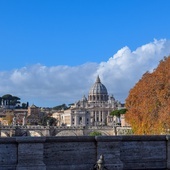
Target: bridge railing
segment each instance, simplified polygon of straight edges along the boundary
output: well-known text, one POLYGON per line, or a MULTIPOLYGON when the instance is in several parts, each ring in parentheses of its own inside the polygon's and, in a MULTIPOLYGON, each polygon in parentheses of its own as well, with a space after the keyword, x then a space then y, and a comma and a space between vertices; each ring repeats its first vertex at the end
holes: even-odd
POLYGON ((170 169, 170 136, 161 135, 157 136, 145 136, 106 136, 90 137, 86 136, 66 137, 20 137, 4 138, 0 138, 0 170, 13 169, 21 170, 25 169, 34 170, 34 169, 41 170, 51 169, 66 170, 83 170, 92 169, 99 158, 102 154, 104 157, 104 166, 109 170, 118 169, 116 170, 130 169, 142 169, 140 170, 149 169, 170 169))

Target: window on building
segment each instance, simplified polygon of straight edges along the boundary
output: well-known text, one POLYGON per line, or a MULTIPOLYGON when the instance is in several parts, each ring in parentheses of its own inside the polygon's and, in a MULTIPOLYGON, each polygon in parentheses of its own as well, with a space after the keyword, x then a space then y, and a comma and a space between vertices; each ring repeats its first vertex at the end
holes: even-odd
POLYGON ((82 124, 82 117, 79 117, 79 124, 82 124))

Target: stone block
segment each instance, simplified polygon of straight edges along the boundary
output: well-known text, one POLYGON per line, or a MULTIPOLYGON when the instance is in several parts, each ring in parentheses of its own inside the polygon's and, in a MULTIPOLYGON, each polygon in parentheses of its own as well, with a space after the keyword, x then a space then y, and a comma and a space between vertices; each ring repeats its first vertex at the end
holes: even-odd
POLYGON ((47 169, 54 169, 54 167, 58 167, 55 169, 70 169, 68 170, 75 169, 83 169, 80 167, 90 167, 92 168, 96 161, 96 149, 94 137, 82 137, 82 139, 79 137, 57 137, 55 138, 48 138, 44 146, 44 162, 46 165, 47 169))
POLYGON ((167 141, 167 169, 170 169, 170 135, 169 135, 166 137, 167 141))
POLYGON ((166 143, 165 136, 113 136, 115 137, 105 136, 107 137, 99 136, 101 137, 96 137, 97 143, 97 155, 98 159, 101 154, 104 155, 105 164, 108 169, 161 169, 166 169, 166 143))
POLYGON ((150 162, 144 161, 146 162, 124 162, 124 164, 123 169, 126 170, 143 170, 141 169, 154 170, 152 169, 157 170, 155 169, 162 170, 166 170, 166 162, 164 161, 165 162, 160 161, 150 162))
POLYGON ((121 145, 121 150, 120 148, 121 156, 121 160, 128 161, 146 161, 144 160, 151 161, 156 161, 154 160, 161 161, 165 161, 166 159, 166 142, 164 141, 152 141, 148 142, 144 141, 129 141, 127 142, 122 142, 121 145))
POLYGON ((17 163, 17 144, 15 138, 0 138, 0 170, 15 170, 17 163))
POLYGON ((85 164, 81 165, 51 165, 47 167, 47 170, 92 170, 93 166, 94 165, 88 164, 85 164))
POLYGON ((166 145, 165 141, 129 141, 127 142, 122 142, 121 150, 121 154, 120 158, 122 161, 124 165, 124 169, 154 169, 159 168, 157 169, 162 169, 166 168, 166 145))
POLYGON ((118 137, 104 136, 98 136, 100 137, 96 137, 97 143, 97 159, 99 159, 100 155, 103 155, 104 157, 104 164, 107 169, 118 170, 124 169, 123 168, 123 164, 121 160, 120 159, 120 151, 121 139, 123 138, 116 136, 118 137))
POLYGON ((43 161, 44 145, 45 138, 39 137, 23 137, 25 138, 19 137, 21 138, 17 138, 18 146, 18 161, 17 170, 45 170, 46 168, 46 167, 43 161))

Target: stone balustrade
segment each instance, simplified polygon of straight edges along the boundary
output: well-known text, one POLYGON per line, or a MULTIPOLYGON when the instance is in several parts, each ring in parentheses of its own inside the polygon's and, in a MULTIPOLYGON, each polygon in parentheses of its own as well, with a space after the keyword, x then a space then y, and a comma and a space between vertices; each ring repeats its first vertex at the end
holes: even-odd
POLYGON ((93 169, 94 165, 97 161, 99 159, 100 155, 104 155, 104 160, 105 166, 108 170, 139 169, 170 169, 170 136, 160 135, 162 136, 158 136, 104 136, 92 137, 88 136, 48 137, 20 137, 0 138, 0 170, 58 170, 88 170, 93 169))

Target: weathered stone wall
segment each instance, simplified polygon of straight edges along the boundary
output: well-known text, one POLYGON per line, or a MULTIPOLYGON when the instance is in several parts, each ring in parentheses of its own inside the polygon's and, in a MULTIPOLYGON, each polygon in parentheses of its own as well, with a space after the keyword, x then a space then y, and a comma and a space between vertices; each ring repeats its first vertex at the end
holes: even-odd
POLYGON ((167 156, 167 144, 166 137, 164 136, 114 136, 110 137, 106 136, 105 138, 101 137, 97 137, 97 152, 98 158, 102 153, 105 157, 105 166, 109 169, 166 169, 168 157, 167 156))
POLYGON ((17 158, 17 147, 18 149, 17 143, 15 138, 0 138, 0 170, 14 170, 16 168, 18 156, 17 158))
POLYGON ((47 138, 45 143, 44 144, 44 163, 45 163, 48 170, 72 170, 70 169, 79 170, 90 170, 93 166, 93 165, 96 161, 96 151, 95 138, 93 137, 87 137, 81 136, 83 137, 51 137, 47 138))
POLYGON ((167 153, 167 169, 170 169, 170 136, 166 136, 167 142, 167 149, 166 147, 167 153))
POLYGON ((94 165, 98 160, 100 155, 104 156, 105 165, 108 170, 135 169, 170 169, 170 145, 169 136, 101 136, 97 137, 83 136, 62 137, 58 136, 59 137, 20 137, 4 138, 0 138, 0 170, 81 170, 88 170, 92 169, 94 165))

